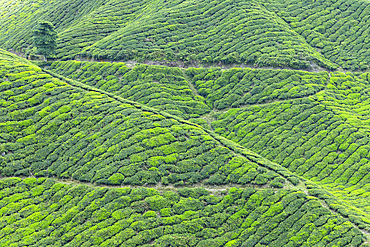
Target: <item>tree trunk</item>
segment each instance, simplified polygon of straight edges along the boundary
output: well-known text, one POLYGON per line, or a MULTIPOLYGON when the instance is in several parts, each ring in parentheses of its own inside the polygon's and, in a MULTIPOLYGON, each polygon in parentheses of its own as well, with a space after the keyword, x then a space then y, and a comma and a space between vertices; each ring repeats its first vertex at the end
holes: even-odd
POLYGON ((47 59, 45 55, 42 57, 44 58, 44 62, 47 62, 47 59))

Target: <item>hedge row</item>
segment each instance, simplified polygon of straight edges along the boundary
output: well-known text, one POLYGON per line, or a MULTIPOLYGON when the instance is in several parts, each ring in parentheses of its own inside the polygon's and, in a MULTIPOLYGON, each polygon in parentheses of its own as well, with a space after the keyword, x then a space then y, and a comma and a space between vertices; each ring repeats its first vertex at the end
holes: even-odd
POLYGON ((205 104, 203 98, 194 94, 184 76, 183 72, 178 68, 151 65, 137 65, 132 70, 123 63, 91 62, 82 62, 74 61, 62 62, 58 61, 51 64, 50 70, 57 73, 72 79, 78 80, 83 83, 106 91, 127 99, 132 100, 186 119, 192 118, 196 118, 210 111, 209 107, 205 104))
POLYGON ((188 68, 186 73, 191 79, 199 93, 206 98, 206 103, 212 108, 219 110, 231 107, 241 107, 246 105, 261 104, 271 102, 277 100, 283 100, 295 98, 302 98, 317 93, 325 88, 329 76, 327 72, 314 73, 301 71, 289 70, 242 69, 240 68, 229 69, 224 71, 218 68, 204 69, 188 68))
POLYGON ((291 190, 264 190, 231 188, 225 195, 216 196, 201 188, 159 191, 154 189, 142 188, 133 189, 127 188, 110 188, 58 183, 50 179, 37 178, 8 178, 0 180, 0 246, 154 246, 267 246, 360 246, 364 240, 364 235, 349 222, 325 209, 316 198, 307 196, 302 192, 291 190))

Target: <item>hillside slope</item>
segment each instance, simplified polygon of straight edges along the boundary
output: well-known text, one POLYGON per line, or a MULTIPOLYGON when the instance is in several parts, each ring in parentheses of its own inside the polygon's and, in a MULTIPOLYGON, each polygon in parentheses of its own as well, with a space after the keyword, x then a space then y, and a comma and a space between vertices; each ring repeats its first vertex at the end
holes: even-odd
POLYGON ((65 0, 0 0, 0 246, 259 246, 370 246, 370 124, 369 19, 370 3, 363 0, 302 1, 292 0, 207 0, 203 1, 185 0, 65 0), (29 61, 22 57, 33 57, 32 30, 39 20, 53 21, 58 32, 58 47, 53 62, 29 61))
POLYGON ((148 60, 165 61, 170 62, 214 64, 220 63, 225 64, 241 63, 259 66, 287 67, 308 69, 312 66, 319 66, 334 70, 337 66, 326 59, 306 42, 299 34, 291 29, 279 16, 268 10, 258 2, 252 1, 226 1, 222 0, 197 2, 177 0, 168 1, 160 0, 152 0, 135 2, 110 0, 80 1, 72 3, 68 1, 59 1, 55 4, 47 1, 36 4, 31 1, 24 1, 14 0, 10 2, 3 0, 0 3, 0 17, 6 21, 0 25, 0 46, 29 54, 32 47, 32 29, 39 19, 47 19, 54 23, 59 33, 57 57, 65 59, 73 58, 79 55, 96 59, 123 60, 135 59, 141 61, 148 60))
POLYGON ((24 179, 11 178, 0 180, 0 246, 149 246, 249 246, 253 245, 260 246, 360 246, 363 241, 362 232, 352 227, 350 222, 322 207, 318 200, 312 197, 308 197, 302 192, 291 190, 271 190, 241 189, 233 188, 221 195, 212 195, 209 191, 202 189, 185 189, 160 191, 153 189, 142 188, 132 189, 126 187, 120 188, 108 188, 66 184, 43 178, 30 178, 24 179))
POLYGON ((198 95, 193 91, 182 70, 178 68, 160 66, 138 65, 131 69, 123 63, 109 63, 68 61, 68 62, 57 61, 52 63, 48 69, 54 72, 72 79, 77 80, 87 85, 95 87, 114 94, 123 98, 138 102, 146 105, 186 119, 195 118, 210 112, 210 108, 204 103, 204 98, 198 95))
POLYGON ((267 0, 265 3, 266 8, 280 16, 292 29, 298 33, 313 47, 319 50, 326 58, 348 70, 365 70, 369 68, 370 56, 370 44, 369 31, 370 21, 369 17, 370 9, 370 5, 368 1, 349 1, 345 0, 327 1, 304 1, 290 0, 286 1, 276 0, 267 0))
POLYGON ((43 0, 39 1, 25 0, 2 0, 0 3, 0 42, 3 47, 7 49, 13 49, 19 51, 26 51, 32 44, 32 30, 37 24, 38 20, 44 19, 53 23, 59 32, 66 29, 82 20, 86 15, 93 11, 104 3, 104 0, 71 0, 61 1, 43 0))
POLYGON ((225 71, 210 69, 193 69, 186 70, 191 77, 195 86, 206 99, 208 105, 213 108, 213 121, 211 125, 215 132, 250 149, 271 160, 285 167, 296 174, 316 182, 349 203, 369 212, 369 196, 368 192, 369 174, 369 150, 368 146, 369 138, 369 73, 345 73, 337 72, 329 73, 325 72, 315 73, 279 70, 259 71, 236 69, 225 71))
MULTIPOLYGON (((355 75, 351 74, 321 72, 317 73, 302 71, 284 70, 246 69, 236 68, 228 70, 223 70, 219 68, 205 69, 190 68, 183 71, 187 79, 205 100, 212 112, 201 116, 200 120, 207 121, 215 132, 248 148, 284 166, 292 172, 305 178, 316 182, 324 188, 320 189, 314 188, 310 193, 326 200, 329 192, 330 197, 336 196, 335 200, 330 199, 328 203, 330 207, 354 218, 352 213, 348 213, 354 210, 362 220, 354 221, 365 228, 370 223, 368 219, 368 181, 367 168, 368 164, 367 131, 363 124, 367 122, 368 73, 364 73, 355 75), (352 138, 345 140, 351 132, 357 139, 352 138), (356 126, 362 128, 357 130, 356 126)), ((54 62, 51 67, 52 70, 77 79, 82 78, 82 82, 89 83, 82 74, 88 74, 88 69, 84 73, 71 66, 77 62, 54 62)), ((95 71, 95 67, 104 68, 106 63, 92 63, 95 71)), ((158 76, 162 72, 153 70, 153 77, 158 76)), ((119 91, 112 90, 112 94, 119 91)))
MULTIPOLYGON (((211 135, 199 126, 184 121, 171 115, 165 114, 138 104, 70 80, 71 85, 48 74, 35 66, 4 59, 0 62, 0 76, 1 120, 0 127, 1 175, 6 176, 17 175, 56 176, 62 178, 72 178, 82 181, 121 185, 125 184, 138 185, 163 183, 164 184, 189 185, 203 182, 216 185, 230 183, 265 185, 269 183, 274 187, 282 187, 285 180, 279 173, 288 178, 294 176, 285 169, 262 159, 246 150, 241 150, 236 153, 237 146, 228 146, 211 135)), ((10 54, 3 52, 5 59, 10 54)))
POLYGON ((45 19, 53 22, 59 32, 57 58, 74 59, 77 55, 95 59, 126 60, 134 59, 141 61, 150 60, 191 64, 247 64, 262 67, 266 66, 308 69, 318 66, 329 69, 341 68, 354 70, 365 70, 369 68, 369 33, 367 29, 369 22, 367 15, 370 9, 369 2, 361 0, 355 2, 348 0, 323 1, 269 0, 262 1, 242 0, 235 1, 219 0, 198 2, 177 0, 166 1, 162 0, 142 0, 138 1, 116 0, 42 1, 0 0, 0 47, 28 54, 32 54, 32 30, 36 25, 38 20, 45 19))
POLYGON ((355 224, 365 229, 370 229, 366 211, 358 208, 347 207, 345 202, 311 182, 300 178, 279 165, 270 162, 217 135, 212 132, 168 114, 159 113, 155 110, 78 82, 64 78, 50 71, 50 75, 25 60, 6 52, 1 52, 1 82, 0 86, 1 98, 1 170, 2 176, 51 176, 108 185, 125 185, 164 186, 172 184, 176 186, 208 186, 231 185, 278 188, 289 187, 300 184, 296 189, 304 189, 305 193, 314 195, 321 199, 322 205, 328 205, 355 224), (346 209, 336 207, 340 205, 346 209))

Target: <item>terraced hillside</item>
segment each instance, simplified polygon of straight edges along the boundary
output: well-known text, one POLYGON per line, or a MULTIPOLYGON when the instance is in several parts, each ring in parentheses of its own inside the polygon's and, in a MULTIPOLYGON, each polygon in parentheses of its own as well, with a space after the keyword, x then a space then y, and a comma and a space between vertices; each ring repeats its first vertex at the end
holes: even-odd
POLYGON ((261 78, 255 77, 251 70, 234 69, 229 71, 199 69, 189 69, 187 74, 192 74, 195 85, 207 99, 207 104, 214 108, 212 128, 216 132, 231 140, 236 142, 285 167, 296 174, 321 184, 330 192, 369 213, 369 197, 368 190, 369 176, 368 172, 369 110, 368 104, 369 98, 369 73, 358 74, 335 72, 329 74, 325 72, 317 73, 286 71, 257 71, 269 78, 261 81, 261 78), (305 76, 305 87, 298 85, 305 76), (291 81, 283 79, 285 75, 290 75, 291 81), (275 93, 280 98, 274 99, 275 93), (229 97, 236 101, 228 101, 229 97), (233 94, 238 93, 238 97, 233 94))
POLYGON ((71 85, 48 74, 37 67, 15 62, 11 60, 4 60, 10 55, 6 54, 1 64, 1 126, 0 124, 2 161, 1 173, 4 177, 13 175, 22 176, 56 176, 62 178, 72 178, 82 181, 119 185, 123 184, 140 185, 157 183, 183 185, 195 184, 203 181, 207 184, 217 184, 234 183, 263 185, 269 183, 274 187, 282 187, 285 180, 280 174, 295 181, 295 177, 285 169, 259 158, 246 150, 233 151, 236 147, 221 142, 200 127, 167 114, 161 114, 155 110, 70 80, 71 85))
POLYGON ((0 3, 0 34, 0 41, 1 45, 8 49, 13 49, 19 51, 28 49, 32 44, 32 29, 36 26, 39 19, 47 19, 55 25, 58 31, 66 29, 71 25, 75 25, 87 15, 103 4, 104 0, 76 0, 58 1, 44 0, 38 1, 24 0, 2 0, 0 3))
POLYGON ((32 54, 32 29, 39 19, 47 19, 54 23, 59 33, 57 58, 74 59, 77 55, 96 59, 125 60, 135 59, 140 61, 151 60, 169 62, 212 64, 247 64, 259 66, 287 67, 305 69, 318 66, 329 69, 335 69, 339 66, 348 70, 366 70, 369 66, 369 44, 368 31, 369 21, 367 14, 370 8, 368 1, 354 1, 347 0, 323 1, 271 0, 260 1, 244 0, 230 1, 220 0, 196 2, 179 0, 151 0, 129 1, 125 0, 57 1, 2 0, 0 4, 0 46, 27 54, 32 54))
MULTIPOLYGON (((166 113, 160 113, 153 109, 125 99, 108 92, 63 77, 51 71, 46 73, 36 66, 10 53, 2 52, 1 57, 1 136, 1 176, 50 176, 62 179, 73 179, 85 182, 107 185, 165 186, 164 190, 174 190, 167 185, 184 186, 212 186, 233 185, 259 187, 262 193, 272 194, 273 190, 262 187, 276 188, 277 193, 294 193, 281 187, 293 188, 303 195, 307 193, 318 202, 318 208, 328 205, 333 211, 326 211, 326 215, 337 218, 341 224, 348 220, 357 227, 370 229, 366 211, 359 208, 346 207, 345 201, 334 193, 295 175, 284 168, 265 159, 201 127, 166 113)), ((303 243, 314 237, 309 233, 305 233, 303 238, 285 237, 287 242, 303 243)), ((252 236, 248 232, 248 238, 237 239, 238 234, 227 240, 238 246, 252 236)), ((363 237, 364 232, 358 231, 344 242, 338 239, 335 243, 344 246, 358 234, 363 237)), ((46 241, 44 237, 22 237, 18 241, 46 241)), ((154 76, 163 72, 163 67, 154 66, 154 76)), ((327 238, 313 242, 334 241, 338 237, 327 238)), ((262 237, 253 236, 250 241, 264 241, 262 237)), ((272 243, 279 237, 275 235, 264 243, 272 243)), ((201 238, 194 240, 192 247, 202 242, 201 238)), ((362 237, 358 237, 354 243, 363 243, 362 237)), ((70 241, 83 241, 79 238, 70 237, 70 241)), ((210 190, 223 192, 223 187, 210 190)), ((324 82, 313 78, 319 85, 324 82)), ((4 243, 9 243, 9 238, 4 238, 4 243)), ((154 243, 160 243, 160 236, 154 243)), ((63 234, 69 234, 68 228, 63 234)), ((180 239, 188 235, 181 234, 180 239)), ((226 243, 220 240, 220 246, 226 243)), ((92 69, 95 64, 89 64, 92 69)), ((166 69, 167 74, 172 69, 166 69)), ((24 228, 29 228, 26 222, 24 228)), ((325 216, 325 223, 329 219, 325 216)), ((258 230, 256 234, 263 234, 258 230)), ((90 216, 93 221, 95 216, 90 216)), ((178 238, 168 237, 173 240, 178 238)))
MULTIPOLYGON (((354 75, 350 74, 321 72, 317 73, 301 71, 277 70, 238 69, 222 70, 218 68, 208 69, 199 69, 191 68, 183 71, 187 78, 204 98, 208 106, 213 109, 211 114, 203 115, 201 119, 207 119, 214 131, 286 167, 291 171, 310 180, 315 181, 324 186, 325 190, 337 196, 346 206, 355 205, 360 215, 368 215, 367 172, 366 132, 358 130, 356 143, 351 144, 351 140, 347 140, 348 145, 343 143, 347 135, 339 137, 340 133, 352 133, 354 125, 366 120, 366 106, 368 78, 368 73, 354 75), (361 132, 363 136, 363 141, 358 140, 361 132), (354 108, 358 108, 357 112, 364 116, 354 113, 354 108), (363 107, 359 105, 360 101, 363 107)), ((74 62, 55 62, 51 67, 53 71, 72 76, 76 75, 77 69, 73 70, 72 66, 63 70, 57 68, 74 62)), ((326 192, 317 194, 324 199, 326 192)), ((95 63, 95 66, 104 66, 104 63, 95 63)))
MULTIPOLYGON (((299 243, 309 242, 345 245, 351 242, 356 246, 363 242, 363 233, 357 230, 341 216, 323 208, 324 202, 295 190, 278 189, 286 186, 291 187, 299 183, 301 179, 279 165, 270 162, 200 127, 168 114, 161 114, 152 109, 81 83, 61 77, 52 72, 46 73, 36 66, 10 53, 1 52, 1 144, 1 176, 50 176, 107 185, 155 185, 166 186, 172 183, 176 186, 191 185, 213 186, 236 184, 247 186, 277 188, 276 192, 270 189, 262 189, 250 203, 248 210, 256 207, 257 213, 240 211, 246 201, 242 200, 234 206, 232 198, 214 199, 216 203, 227 200, 228 205, 217 209, 223 217, 219 224, 223 224, 228 217, 223 210, 230 210, 230 216, 242 214, 256 219, 260 217, 266 218, 249 230, 252 222, 242 224, 241 218, 237 230, 228 226, 220 233, 213 232, 210 236, 221 236, 218 240, 208 240, 197 233, 200 229, 189 226, 189 232, 167 231, 160 230, 156 244, 169 245, 171 241, 183 246, 182 241, 191 242, 190 246, 206 246, 211 243, 221 246, 229 242, 230 246, 257 242, 270 243, 282 241, 279 234, 263 236, 269 232, 257 230, 260 223, 263 230, 269 217, 287 210, 274 220, 297 223, 297 232, 302 232, 302 237, 285 236, 283 241, 299 243), (295 216, 287 204, 275 210, 277 203, 259 204, 275 193, 280 197, 298 192, 297 203, 304 210, 295 216), (343 224, 343 231, 350 235, 343 240, 339 240, 334 230, 332 237, 325 238, 312 235, 315 227, 319 227, 329 221, 333 228, 343 224), (304 219, 301 224, 299 218, 309 213, 310 207, 319 208, 318 214, 312 218, 311 223, 304 219), (268 211, 267 204, 273 209, 268 211)), ((99 224, 103 237, 91 236, 93 229, 85 237, 75 236, 84 227, 73 230, 77 223, 73 220, 83 208, 77 209, 75 203, 89 191, 87 186, 80 188, 81 195, 73 193, 68 197, 72 204, 65 207, 60 204, 66 196, 58 197, 61 208, 46 221, 47 207, 29 206, 22 197, 27 195, 38 201, 37 196, 56 182, 39 178, 40 184, 45 182, 48 186, 40 185, 29 193, 15 188, 15 193, 27 193, 7 197, 7 193, 13 193, 7 186, 17 184, 28 187, 16 178, 4 181, 4 217, 3 234, 0 243, 9 244, 16 240, 15 246, 30 244, 72 244, 94 241, 90 244, 117 243, 139 245, 152 241, 154 235, 146 240, 130 239, 144 228, 130 229, 117 222, 129 237, 123 240, 108 240, 112 235, 103 234, 105 228, 114 224, 118 219, 110 221, 105 214, 98 217, 108 225, 99 224), (15 230, 9 226, 10 222, 23 225, 24 230, 15 230), (71 228, 58 228, 58 224, 71 221, 71 228), (33 213, 21 216, 16 213, 20 210, 33 213), (25 217, 30 220, 17 222, 25 217), (16 204, 17 200, 22 200, 21 204, 16 204)), ((193 201, 185 196, 184 207, 190 202, 189 208, 178 212, 170 204, 169 215, 200 210, 206 205, 203 201, 193 201)), ((128 225, 144 224, 143 219, 159 216, 153 211, 144 212, 142 220, 135 216, 128 225)), ((370 228, 363 219, 364 215, 351 211, 351 215, 366 228, 370 228)), ((96 215, 89 212, 85 220, 93 221, 85 226, 94 229, 96 215)), ((177 193, 183 193, 193 198, 191 190, 181 189, 177 193)), ((210 192, 203 189, 194 189, 206 197, 210 192)), ((291 223, 284 224, 275 231, 284 231, 291 223)), ((231 193, 243 194, 243 190, 234 188, 231 193)), ((37 181, 31 178, 25 183, 34 185, 37 181)), ((211 191, 221 192, 226 189, 217 187, 211 191)), ((117 203, 128 211, 126 203, 117 203)), ((313 184, 313 192, 321 190, 313 184)), ((136 207, 143 208, 142 202, 138 202, 136 207)), ((256 193, 255 188, 244 193, 256 193)), ((172 191, 173 187, 163 187, 163 189, 172 191)), ((202 227, 212 226, 205 222, 202 227)), ((330 194, 327 198, 336 199, 330 194)))

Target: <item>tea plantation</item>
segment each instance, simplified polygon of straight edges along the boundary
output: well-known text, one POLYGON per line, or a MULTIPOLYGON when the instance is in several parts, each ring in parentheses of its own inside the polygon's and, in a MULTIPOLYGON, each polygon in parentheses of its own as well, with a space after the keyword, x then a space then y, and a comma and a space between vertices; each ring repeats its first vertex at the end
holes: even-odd
POLYGON ((204 98, 199 96, 193 92, 181 69, 162 66, 136 65, 133 69, 128 68, 124 63, 97 63, 72 61, 66 62, 56 62, 52 63, 50 70, 64 76, 69 78, 78 80, 83 83, 112 93, 123 98, 132 100, 181 117, 185 119, 195 118, 210 112, 210 108, 204 103, 204 98))
POLYGON ((369 23, 370 3, 364 0, 299 1, 295 0, 215 0, 195 1, 173 0, 0 0, 0 247, 37 246, 133 246, 180 247, 184 246, 273 247, 370 246, 370 92, 369 23), (51 21, 58 34, 56 51, 43 60, 33 36, 35 28, 40 21, 51 21))
POLYGON ((73 81, 64 81, 54 77, 35 66, 15 62, 3 59, 0 64, 2 81, 0 85, 1 99, 1 176, 26 176, 30 175, 41 176, 56 176, 62 178, 71 178, 83 181, 118 185, 123 184, 138 185, 163 183, 162 184, 188 185, 203 182, 217 185, 229 183, 264 185, 269 184, 273 187, 283 187, 285 177, 296 182, 296 177, 285 169, 269 162, 232 143, 218 140, 220 137, 211 135, 201 127, 167 114, 161 114, 155 110, 73 81))
POLYGON ((269 10, 277 13, 292 29, 298 33, 313 47, 320 50, 320 53, 333 62, 348 70, 364 70, 369 68, 370 55, 369 30, 370 21, 369 19, 370 9, 369 2, 365 1, 348 1, 344 0, 334 1, 304 1, 290 0, 286 1, 276 0, 271 1, 267 0, 265 5, 269 10))
POLYGON ((0 45, 8 49, 12 49, 29 54, 33 54, 32 45, 32 28, 39 18, 46 18, 54 23, 59 33, 57 54, 57 58, 68 59, 75 58, 76 55, 98 59, 123 60, 134 59, 140 61, 149 60, 181 62, 187 64, 197 63, 210 64, 254 64, 258 66, 275 66, 307 69, 313 66, 334 69, 339 66, 328 60, 312 47, 296 32, 275 13, 270 11, 259 2, 239 0, 212 0, 202 1, 196 4, 192 1, 172 0, 168 2, 164 0, 151 0, 130 1, 126 0, 62 1, 39 1, 39 3, 30 0, 22 1, 18 0, 8 1, 2 0, 0 4, 0 17, 6 21, 0 24, 0 45))
POLYGON ((353 228, 352 224, 341 217, 333 214, 321 205, 318 200, 299 191, 282 189, 277 191, 270 190, 242 189, 232 188, 221 195, 214 195, 203 189, 158 190, 147 188, 132 188, 127 187, 117 188, 94 187, 81 184, 75 186, 43 178, 9 178, 0 180, 0 217, 0 246, 179 246, 266 246, 295 246, 299 245, 310 246, 360 246, 362 239, 362 232, 353 228))

